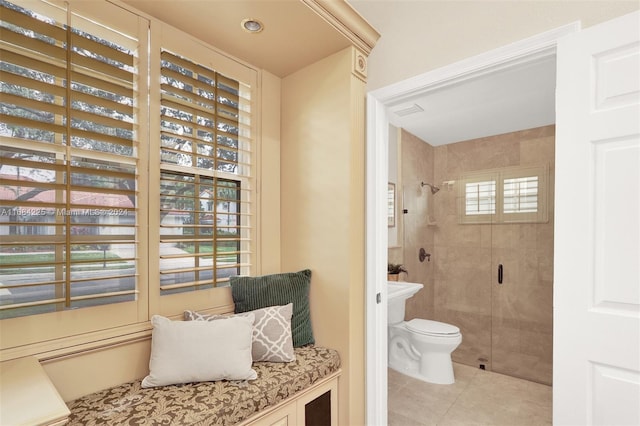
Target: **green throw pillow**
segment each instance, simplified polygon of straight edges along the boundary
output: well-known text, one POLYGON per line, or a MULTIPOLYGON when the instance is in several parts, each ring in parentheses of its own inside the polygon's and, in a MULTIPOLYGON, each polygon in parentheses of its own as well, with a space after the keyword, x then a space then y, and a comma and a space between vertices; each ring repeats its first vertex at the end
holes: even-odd
POLYGON ((293 302, 293 313, 291 321, 291 328, 294 348, 315 343, 313 335, 310 317, 309 295, 311 274, 310 269, 294 273, 284 273, 254 277, 242 276, 230 276, 230 282, 233 300, 235 304, 235 313, 241 313, 272 306, 281 306, 293 302))

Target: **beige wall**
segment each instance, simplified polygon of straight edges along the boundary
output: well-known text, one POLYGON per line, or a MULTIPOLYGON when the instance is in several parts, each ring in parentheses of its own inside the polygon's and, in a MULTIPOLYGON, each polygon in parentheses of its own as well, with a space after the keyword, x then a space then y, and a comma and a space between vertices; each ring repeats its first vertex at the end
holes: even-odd
POLYGON ((452 356, 455 361, 474 366, 484 363, 487 369, 543 383, 552 384, 553 205, 555 126, 542 127, 435 147, 406 132, 402 131, 402 168, 406 213, 403 217, 405 229, 404 263, 409 271, 407 280, 423 283, 426 287, 407 302, 406 319, 417 318, 433 319, 459 326, 463 335, 462 343, 452 356), (549 222, 532 224, 459 224, 456 185, 443 185, 444 181, 456 181, 463 173, 517 166, 535 166, 547 164, 550 170, 548 205, 549 222), (501 262, 505 268, 505 281, 501 287, 496 284, 497 265, 501 262), (417 255, 420 246, 432 254, 431 262, 419 263, 417 255), (442 189, 434 195, 426 188, 420 189, 420 181, 428 180, 442 189))
POLYGON ((281 114, 280 109, 281 79, 263 70, 261 74, 261 103, 259 123, 261 138, 257 153, 260 159, 257 180, 260 201, 258 245, 260 249, 258 253, 260 270, 262 274, 276 273, 281 271, 280 235, 281 230, 280 213, 280 150, 281 114))
POLYGON ((347 49, 282 79, 281 201, 282 249, 282 270, 292 271, 308 268, 312 270, 311 301, 312 324, 317 343, 337 349, 341 355, 343 372, 339 387, 340 409, 339 416, 341 425, 364 425, 364 137, 363 133, 364 113, 364 84, 350 73, 352 61, 352 49, 347 49))
POLYGON ((583 1, 561 0, 539 1, 516 1, 512 0, 484 1, 417 0, 413 1, 382 0, 378 1, 364 0, 350 0, 350 2, 382 35, 369 58, 368 90, 374 90, 461 60, 576 21, 581 21, 584 28, 639 9, 640 2, 633 0, 628 1, 610 0, 583 1))

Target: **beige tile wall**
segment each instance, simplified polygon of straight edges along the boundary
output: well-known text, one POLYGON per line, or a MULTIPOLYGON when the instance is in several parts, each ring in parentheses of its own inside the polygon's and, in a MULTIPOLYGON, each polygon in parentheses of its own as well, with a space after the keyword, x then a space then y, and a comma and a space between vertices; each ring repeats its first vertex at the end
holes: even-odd
POLYGON ((551 383, 552 348, 553 204, 555 125, 462 142, 435 148, 403 130, 402 139, 402 174, 406 207, 404 241, 404 262, 410 273, 407 280, 423 283, 426 287, 407 303, 407 319, 418 317, 447 322, 460 327, 463 334, 463 342, 453 355, 455 361, 474 366, 484 363, 487 369, 547 384, 551 383), (465 172, 523 165, 536 165, 550 164, 549 223, 539 224, 459 225, 458 220, 455 185, 447 186, 442 182, 456 180, 465 172), (420 263, 417 258, 420 246, 432 253, 431 262, 420 263), (421 180, 432 182, 442 189, 433 196, 427 188, 420 189, 421 180), (502 286, 497 285, 496 276, 498 263, 504 264, 505 280, 502 286), (429 216, 437 225, 428 225, 429 216))
POLYGON ((403 252, 403 263, 408 271, 408 275, 404 275, 403 280, 413 282, 422 283, 425 287, 407 302, 406 313, 408 319, 416 317, 426 318, 434 315, 434 271, 435 265, 432 255, 431 261, 419 262, 419 248, 424 248, 427 253, 433 254, 434 246, 434 239, 433 226, 429 225, 429 217, 433 217, 433 210, 435 199, 428 187, 421 187, 421 182, 433 183, 434 169, 433 171, 434 147, 402 129, 400 141, 402 153, 401 165, 403 201, 403 207, 408 212, 402 215, 404 221, 403 252))

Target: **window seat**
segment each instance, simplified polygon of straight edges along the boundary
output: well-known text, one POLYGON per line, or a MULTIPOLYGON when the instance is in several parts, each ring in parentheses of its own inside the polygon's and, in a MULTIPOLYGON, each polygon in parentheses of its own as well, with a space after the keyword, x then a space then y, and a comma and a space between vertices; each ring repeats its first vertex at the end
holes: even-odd
POLYGON ((309 391, 317 389, 322 391, 319 395, 331 390, 331 417, 335 417, 337 397, 337 378, 340 373, 340 359, 337 351, 317 346, 295 348, 296 360, 288 363, 255 362, 253 366, 259 377, 255 380, 206 382, 150 388, 142 388, 140 380, 121 385, 85 396, 67 404, 70 410, 69 425, 107 424, 111 425, 132 424, 169 424, 192 425, 272 424, 283 418, 288 419, 288 424, 299 424, 301 415, 294 417, 300 410, 296 405, 297 400, 307 395, 306 402, 318 396, 309 391))

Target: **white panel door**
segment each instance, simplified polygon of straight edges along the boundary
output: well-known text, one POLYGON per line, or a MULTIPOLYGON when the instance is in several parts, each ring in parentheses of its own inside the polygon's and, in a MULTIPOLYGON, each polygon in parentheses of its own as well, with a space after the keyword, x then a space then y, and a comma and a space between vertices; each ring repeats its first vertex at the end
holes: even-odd
POLYGON ((557 109, 555 262, 554 293, 554 338, 553 419, 555 425, 640 425, 640 89, 640 11, 568 36, 558 43, 557 109))

